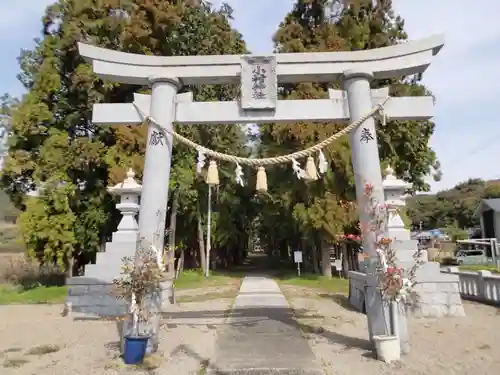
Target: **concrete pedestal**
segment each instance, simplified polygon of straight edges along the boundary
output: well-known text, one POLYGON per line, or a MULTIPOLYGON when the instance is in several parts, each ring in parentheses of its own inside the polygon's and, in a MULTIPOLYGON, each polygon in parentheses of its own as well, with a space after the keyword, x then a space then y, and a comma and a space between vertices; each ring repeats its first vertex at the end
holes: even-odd
MULTIPOLYGON (((424 263, 420 265, 415 274, 417 282, 415 289, 418 295, 418 302, 411 309, 412 315, 424 317, 459 316, 465 316, 459 291, 459 280, 458 276, 441 273, 440 264, 436 262, 427 262, 427 256, 422 252, 421 256, 424 263)), ((407 270, 415 264, 413 257, 417 250, 417 240, 395 240, 394 245, 396 251, 398 262, 398 266, 407 270)))
POLYGON ((106 251, 97 254, 96 260, 96 264, 90 264, 86 266, 84 276, 78 277, 74 277, 67 279, 68 290, 67 303, 71 304, 72 314, 75 318, 104 317, 113 317, 125 315, 127 310, 124 302, 117 300, 113 293, 113 279, 120 275, 122 262, 122 258, 128 256, 134 256, 136 248, 137 235, 137 231, 123 231, 114 233, 112 242, 108 242, 105 247, 106 251))

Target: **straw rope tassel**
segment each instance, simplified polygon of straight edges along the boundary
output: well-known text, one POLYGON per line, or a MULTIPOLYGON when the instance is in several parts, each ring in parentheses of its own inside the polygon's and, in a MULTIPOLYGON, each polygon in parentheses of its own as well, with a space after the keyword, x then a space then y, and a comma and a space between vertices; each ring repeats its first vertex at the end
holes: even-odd
POLYGON ((216 162, 212 159, 209 164, 209 165, 206 178, 206 183, 210 185, 219 185, 219 176, 216 162))
POLYGON ((256 185, 256 190, 259 192, 267 192, 267 177, 265 169, 262 165, 258 167, 256 185))
POLYGON ((311 155, 307 159, 305 171, 306 171, 306 175, 308 180, 314 181, 318 180, 318 175, 317 170, 314 159, 311 155))

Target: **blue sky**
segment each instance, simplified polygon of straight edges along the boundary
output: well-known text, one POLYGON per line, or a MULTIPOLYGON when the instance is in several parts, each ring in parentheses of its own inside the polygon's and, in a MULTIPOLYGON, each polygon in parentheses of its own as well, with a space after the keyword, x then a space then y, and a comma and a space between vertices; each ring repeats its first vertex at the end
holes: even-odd
MULTIPOLYGON (((465 0, 393 0, 395 10, 406 20, 406 30, 412 40, 438 33, 446 33, 446 45, 431 65, 424 77, 424 82, 436 96, 436 130, 431 142, 441 162, 444 175, 441 183, 432 183, 433 192, 450 187, 473 176, 487 179, 500 177, 500 127, 495 119, 495 111, 500 105, 500 75, 497 71, 500 61, 500 28, 497 23, 500 10, 500 0, 477 0, 473 3, 465 0)), ((21 95, 22 88, 15 78, 18 72, 17 57, 21 48, 31 48, 33 38, 39 35, 44 7, 52 2, 47 0, 30 0, 18 1, 0 0, 2 19, 0 26, 0 44, 3 56, 0 60, 0 93, 8 92, 13 95, 21 95)), ((253 53, 269 53, 272 48, 271 37, 284 16, 291 8, 294 0, 228 0, 235 10, 234 26, 241 31, 253 53)))

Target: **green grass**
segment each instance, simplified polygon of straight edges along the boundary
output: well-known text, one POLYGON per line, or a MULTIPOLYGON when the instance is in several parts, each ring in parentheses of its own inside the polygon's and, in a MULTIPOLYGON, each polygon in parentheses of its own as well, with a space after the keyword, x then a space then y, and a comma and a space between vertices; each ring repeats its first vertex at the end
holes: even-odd
POLYGON ((492 265, 462 265, 464 266, 459 266, 460 271, 461 270, 468 271, 479 271, 483 270, 490 271, 493 273, 499 273, 500 275, 500 268, 492 265))
MULTIPOLYGON (((0 305, 15 304, 55 304, 64 303, 67 292, 67 287, 63 286, 52 286, 50 287, 40 286, 27 290, 7 284, 0 284, 0 305)), ((189 270, 182 273, 180 277, 175 282, 176 289, 191 289, 207 287, 226 286, 234 286, 240 284, 243 274, 234 272, 223 273, 215 272, 211 272, 208 279, 204 277, 201 271, 197 270, 189 270)))
POLYGON ((174 283, 176 289, 190 289, 206 287, 225 286, 229 286, 239 284, 244 275, 242 273, 234 272, 215 272, 211 271, 209 277, 206 279, 201 270, 187 270, 182 273, 174 283))
POLYGON ((9 285, 0 285, 0 305, 11 304, 49 304, 53 303, 55 304, 64 302, 67 293, 67 289, 65 286, 47 287, 40 286, 27 290, 22 290, 9 285))
POLYGON ((277 277, 278 282, 283 285, 288 285, 301 287, 308 288, 318 289, 327 292, 332 293, 336 293, 347 294, 349 289, 349 283, 348 279, 344 279, 336 277, 333 277, 330 279, 326 277, 313 274, 305 274, 300 277, 296 276, 291 276, 282 275, 277 277))

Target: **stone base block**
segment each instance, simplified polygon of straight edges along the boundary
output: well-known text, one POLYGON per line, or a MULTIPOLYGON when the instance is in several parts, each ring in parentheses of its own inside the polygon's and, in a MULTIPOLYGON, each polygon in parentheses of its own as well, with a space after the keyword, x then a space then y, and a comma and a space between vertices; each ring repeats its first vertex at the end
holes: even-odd
POLYGON ((173 280, 166 280, 161 283, 161 295, 162 309, 165 304, 175 304, 176 301, 175 296, 175 290, 173 284, 173 280))
MULTIPOLYGON (((418 275, 419 283, 414 287, 418 295, 418 303, 410 308, 410 313, 417 317, 438 317, 449 316, 460 317, 465 316, 465 312, 463 308, 459 290, 459 281, 458 276, 449 274, 425 272, 435 268, 431 265, 426 271, 426 264, 418 275)), ((359 311, 365 313, 366 305, 366 274, 359 272, 354 272, 350 271, 349 276, 350 291, 349 296, 350 304, 359 311)))
POLYGON ((458 277, 448 277, 453 275, 440 274, 435 276, 434 280, 425 281, 417 284, 415 288, 418 294, 418 303, 412 309, 412 315, 419 317, 437 317, 450 316, 461 317, 465 316, 465 312, 463 308, 462 301, 459 290, 459 282, 458 277))
POLYGON ((66 301, 71 307, 71 315, 75 318, 108 318, 122 316, 127 313, 127 308, 125 302, 117 299, 112 293, 113 285, 107 282, 93 278, 83 277, 74 277, 67 280, 68 292, 66 301))

